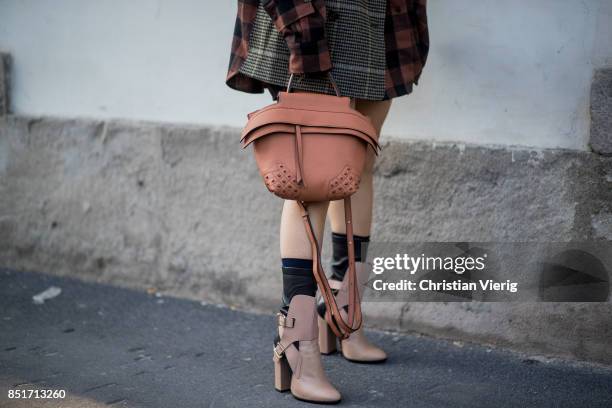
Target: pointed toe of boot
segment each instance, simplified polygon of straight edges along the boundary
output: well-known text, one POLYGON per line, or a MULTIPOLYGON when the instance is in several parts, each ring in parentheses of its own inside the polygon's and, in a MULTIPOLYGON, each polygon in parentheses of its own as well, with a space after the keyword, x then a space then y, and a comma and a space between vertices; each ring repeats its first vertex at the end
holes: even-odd
POLYGON ((369 362, 374 362, 372 363, 379 362, 384 362, 388 357, 385 351, 377 347, 375 347, 375 348, 371 353, 369 358, 369 362))
POLYGON ((332 384, 327 381, 310 381, 307 383, 297 381, 296 383, 292 384, 291 391, 294 397, 303 401, 326 404, 334 404, 340 402, 341 398, 341 394, 332 384))
POLYGON ((321 403, 332 404, 339 403, 341 400, 341 393, 330 384, 328 382, 327 387, 322 387, 317 396, 315 400, 321 403))
POLYGON ((341 348, 343 356, 349 361, 363 363, 379 363, 383 362, 387 359, 387 355, 385 351, 369 342, 361 329, 351 334, 351 335, 348 339, 341 342, 341 348))
POLYGON ((341 394, 331 383, 325 374, 321 359, 320 353, 317 341, 304 341, 300 343, 300 350, 302 358, 299 369, 299 373, 292 378, 291 387, 291 391, 296 398, 307 401, 329 404, 339 402, 341 398, 341 394))
POLYGON ((356 355, 351 358, 351 356, 344 356, 349 360, 357 362, 366 363, 381 363, 387 360, 387 354, 381 349, 375 346, 373 346, 364 350, 360 353, 356 355))

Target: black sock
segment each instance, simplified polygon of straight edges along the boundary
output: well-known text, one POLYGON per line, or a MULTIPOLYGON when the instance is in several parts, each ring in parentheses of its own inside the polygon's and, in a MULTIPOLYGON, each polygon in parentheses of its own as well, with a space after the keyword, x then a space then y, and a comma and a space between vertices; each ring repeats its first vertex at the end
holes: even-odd
MULTIPOLYGON (((334 233, 332 231, 332 245, 333 249, 331 266, 332 268, 332 274, 331 278, 337 280, 342 281, 348 268, 348 255, 347 238, 346 234, 334 233)), ((369 236, 363 236, 353 235, 355 251, 355 261, 358 262, 365 261, 367 257, 367 249, 369 241, 369 236)))
POLYGON ((312 264, 312 260, 291 258, 282 258, 283 292, 281 311, 286 315, 288 311, 289 305, 293 297, 300 294, 314 297, 316 293, 317 287, 316 281, 313 274, 312 264))

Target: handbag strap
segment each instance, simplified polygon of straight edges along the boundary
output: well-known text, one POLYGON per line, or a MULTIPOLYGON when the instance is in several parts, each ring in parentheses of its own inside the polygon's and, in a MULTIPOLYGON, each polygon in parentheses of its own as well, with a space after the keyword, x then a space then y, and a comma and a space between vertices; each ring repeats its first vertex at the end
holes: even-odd
MULTIPOLYGON (((331 73, 331 71, 328 71, 327 74, 328 79, 336 95, 336 96, 340 97, 341 96, 339 88, 336 82, 331 73)), ((291 89, 295 74, 291 72, 288 82, 286 91, 287 93, 291 92, 291 89)))
POLYGON ((318 286, 326 306, 325 318, 334 335, 341 339, 347 339, 352 332, 357 330, 361 327, 362 317, 355 263, 355 255, 352 220, 351 202, 350 197, 345 197, 344 202, 345 217, 349 263, 348 272, 348 290, 349 294, 348 309, 348 323, 343 319, 340 311, 337 305, 335 297, 330 287, 324 270, 321 263, 320 248, 316 238, 306 206, 303 202, 297 200, 301 213, 307 235, 311 244, 313 263, 313 273, 318 286))
MULTIPOLYGON (((350 197, 344 198, 344 206, 349 263, 348 272, 348 323, 344 320, 338 307, 321 262, 320 247, 313 229, 306 205, 297 199, 307 235, 311 244, 313 264, 313 273, 326 306, 325 320, 337 338, 347 339, 351 333, 359 329, 362 323, 362 317, 358 284, 356 275, 354 242, 352 220, 351 202, 350 197)), ((341 96, 339 88, 329 70, 326 75, 337 97, 341 96)), ((287 92, 291 91, 294 76, 293 72, 288 79, 287 92)))

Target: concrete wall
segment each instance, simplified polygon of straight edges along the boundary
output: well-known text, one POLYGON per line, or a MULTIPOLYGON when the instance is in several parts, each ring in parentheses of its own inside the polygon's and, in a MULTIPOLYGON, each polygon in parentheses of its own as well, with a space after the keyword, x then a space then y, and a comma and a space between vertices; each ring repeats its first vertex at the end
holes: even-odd
POLYGON ((612 156, 612 68, 596 70, 591 90, 591 111, 590 147, 593 151, 608 156, 612 156))
MULTIPOLYGON (((242 126, 246 113, 269 101, 267 96, 248 96, 228 90, 224 84, 236 2, 208 2, 192 0, 110 0, 98 1, 66 0, 0 0, 0 48, 13 53, 15 64, 13 109, 16 113, 105 118, 113 117, 242 126)), ((455 140, 478 143, 586 149, 589 129, 588 96, 593 68, 612 64, 612 2, 605 0, 549 0, 529 1, 478 0, 467 3, 454 0, 435 0, 429 4, 432 49, 430 59, 420 86, 411 97, 397 100, 385 129, 385 133, 401 138, 436 140, 455 140)))
MULTIPOLYGON (((244 114, 268 100, 264 95, 250 97, 229 91, 223 84, 234 8, 212 7, 196 1, 14 1, 0 0, 0 47, 14 52, 11 103, 16 116, 0 116, 0 265, 142 288, 154 286, 168 293, 270 312, 278 306, 281 285, 278 267, 278 220, 281 202, 265 192, 250 155, 237 148, 238 127, 178 124, 177 121, 242 125, 244 114)), ((593 89, 593 148, 602 154, 586 151, 589 123, 589 90, 593 68, 610 64, 610 27, 612 3, 604 1, 482 1, 468 6, 448 0, 431 3, 432 57, 421 86, 412 97, 397 100, 385 132, 401 138, 420 138, 428 141, 390 139, 376 169, 377 190, 374 237, 380 241, 541 241, 612 240, 612 171, 610 117, 609 71, 602 71, 593 89), (476 144, 438 142, 447 139, 480 142, 476 144), (494 146, 490 143, 535 146, 531 148, 494 146), (576 150, 543 148, 553 146, 569 147, 576 150)), ((611 364, 612 303, 460 304, 400 303, 369 303, 365 309, 377 327, 504 345, 529 352, 573 357, 611 364)))
MULTIPOLYGON (((166 125, 152 123, 10 116, 0 120, 0 265, 142 288, 153 286, 173 294, 271 312, 279 305, 281 289, 278 230, 281 202, 266 191, 249 152, 241 151, 236 143, 239 132, 237 128, 166 125)), ((379 242, 466 241, 541 241, 612 240, 612 159, 594 153, 563 150, 508 149, 425 142, 395 142, 386 144, 376 170, 377 196, 373 236, 379 242)), ((369 324, 386 329, 417 332, 507 346, 526 351, 585 359, 611 364, 612 303, 577 304, 573 303, 368 303, 369 324)))

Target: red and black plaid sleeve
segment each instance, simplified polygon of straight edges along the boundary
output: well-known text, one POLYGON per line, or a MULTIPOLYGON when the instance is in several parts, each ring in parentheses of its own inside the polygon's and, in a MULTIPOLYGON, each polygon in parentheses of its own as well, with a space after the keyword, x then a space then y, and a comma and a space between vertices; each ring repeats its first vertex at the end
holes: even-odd
POLYGON ((427 58, 429 47, 429 40, 426 8, 427 0, 389 0, 386 13, 385 28, 385 50, 387 67, 385 75, 386 98, 392 98, 411 93, 413 84, 417 84, 427 58))
POLYGON ((238 0, 238 5, 236 18, 234 28, 229 65, 226 81, 227 85, 235 89, 251 93, 262 93, 264 88, 261 83, 250 78, 239 74, 240 68, 248 54, 248 42, 256 16, 259 0, 238 0))
POLYGON ((429 37, 427 15, 427 0, 418 0, 415 5, 415 18, 419 40, 418 45, 422 64, 425 65, 428 56, 429 48, 429 37))
POLYGON ((331 60, 327 40, 325 34, 325 11, 324 0, 268 0, 263 6, 271 17, 278 31, 283 35, 290 51, 289 72, 294 73, 313 73, 331 70, 331 60))

